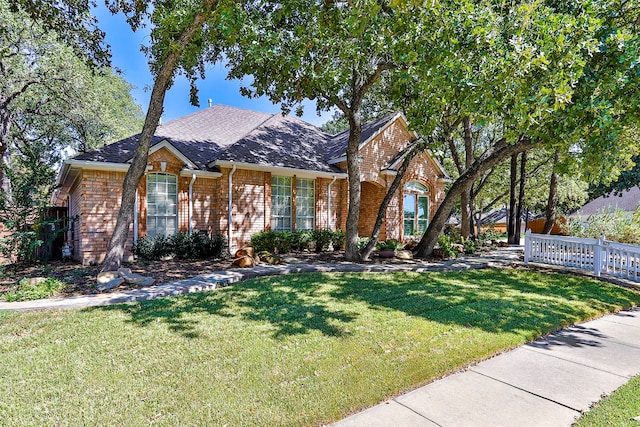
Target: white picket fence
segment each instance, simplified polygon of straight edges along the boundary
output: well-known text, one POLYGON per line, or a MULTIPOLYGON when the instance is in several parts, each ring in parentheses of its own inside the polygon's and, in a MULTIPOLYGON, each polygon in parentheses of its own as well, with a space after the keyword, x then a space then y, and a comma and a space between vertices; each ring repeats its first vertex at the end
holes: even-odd
POLYGON ((591 270, 599 277, 603 273, 636 281, 640 281, 640 246, 623 244, 606 240, 604 236, 599 239, 580 238, 539 234, 534 234, 527 230, 525 237, 525 264, 533 262, 574 267, 591 270))

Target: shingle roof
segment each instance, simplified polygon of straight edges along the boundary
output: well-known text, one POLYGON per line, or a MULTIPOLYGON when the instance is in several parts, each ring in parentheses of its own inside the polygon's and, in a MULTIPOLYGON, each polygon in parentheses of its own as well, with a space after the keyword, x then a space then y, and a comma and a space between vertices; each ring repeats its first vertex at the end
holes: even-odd
MULTIPOLYGON (((335 135, 331 139, 327 153, 327 160, 339 158, 346 155, 346 148, 348 143, 349 133, 349 129, 335 135)), ((362 128, 360 142, 362 144, 370 138, 377 132, 391 122, 396 116, 396 114, 391 114, 375 121, 362 125, 362 128)))
POLYGON ((337 168, 328 164, 325 159, 327 146, 331 136, 312 125, 294 117, 275 114, 268 120, 253 130, 247 135, 235 143, 227 147, 218 155, 216 160, 244 162, 267 166, 287 167, 291 168, 336 173, 342 172, 337 168))
MULTIPOLYGON (((106 145, 98 149, 86 152, 75 156, 74 159, 78 160, 82 160, 100 162, 125 163, 133 157, 134 150, 140 135, 138 134, 110 144, 106 145)), ((163 139, 155 136, 152 141, 153 146, 163 139)))
MULTIPOLYGON (((348 131, 333 136, 312 125, 294 117, 263 113, 222 105, 217 105, 165 123, 158 127, 152 142, 153 146, 165 140, 169 142, 200 169, 209 170, 208 165, 216 160, 243 162, 267 166, 273 166, 335 173, 342 172, 335 167, 328 164, 327 160, 344 155, 348 139, 348 131)), ((139 135, 130 137, 89 152, 78 155, 74 159, 101 162, 125 163, 132 158, 139 135)), ((362 126, 361 142, 364 142, 389 123, 396 116, 390 115, 376 121, 362 126)))
POLYGON ((575 213, 584 216, 601 214, 605 211, 615 209, 617 208, 626 212, 634 212, 640 202, 640 188, 637 186, 623 192, 620 196, 611 195, 607 197, 602 196, 586 204, 575 213))
POLYGON ((236 142, 274 115, 223 105, 216 105, 176 119, 159 126, 155 134, 175 141, 203 143, 201 142, 213 143, 219 147, 226 147, 236 142))

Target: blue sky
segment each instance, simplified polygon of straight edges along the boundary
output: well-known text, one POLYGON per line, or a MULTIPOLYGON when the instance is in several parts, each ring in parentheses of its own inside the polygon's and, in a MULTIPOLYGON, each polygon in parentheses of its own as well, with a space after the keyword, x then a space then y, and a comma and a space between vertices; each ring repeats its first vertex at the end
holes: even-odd
MULTIPOLYGON (((149 33, 148 28, 143 28, 135 33, 129 27, 122 14, 112 15, 106 8, 102 2, 98 2, 99 6, 95 11, 100 27, 106 34, 107 43, 111 46, 113 66, 121 70, 125 79, 136 87, 132 92, 137 103, 141 105, 143 112, 146 112, 153 82, 145 56, 140 51, 140 46, 149 42, 149 33)), ((183 77, 178 77, 173 86, 167 93, 164 105, 163 123, 199 110, 208 106, 208 99, 212 99, 213 104, 223 104, 268 113, 280 112, 280 106, 272 104, 267 98, 249 99, 241 96, 239 90, 241 83, 236 80, 230 81, 225 79, 227 74, 223 64, 208 65, 205 80, 198 81, 200 107, 193 107, 189 101, 189 82, 183 77)), ((320 118, 316 112, 315 103, 306 101, 304 111, 303 120, 319 126, 329 120, 332 114, 326 111, 320 118)))

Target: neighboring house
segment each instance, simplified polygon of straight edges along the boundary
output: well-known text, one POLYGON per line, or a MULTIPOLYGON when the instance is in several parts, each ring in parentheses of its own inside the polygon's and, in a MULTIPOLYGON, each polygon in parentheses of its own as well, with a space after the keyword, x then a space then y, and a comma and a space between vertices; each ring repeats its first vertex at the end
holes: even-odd
POLYGON ((602 196, 589 202, 571 216, 589 217, 588 216, 601 214, 608 211, 612 211, 618 209, 623 211, 632 216, 640 203, 640 188, 636 186, 628 190, 624 191, 618 196, 612 194, 608 196, 602 196))
MULTIPOLYGON (((507 233, 507 227, 509 212, 509 210, 507 206, 482 214, 480 221, 481 227, 484 231, 491 229, 497 232, 502 233, 507 233)), ((521 227, 527 223, 528 212, 524 212, 521 219, 521 227)))
MULTIPOLYGON (((293 117, 255 112, 227 106, 217 105, 169 122, 158 127, 150 149, 147 170, 138 188, 128 250, 132 242, 143 236, 169 235, 179 232, 223 233, 228 239, 230 250, 248 243, 252 234, 265 230, 344 229, 347 215, 348 197, 346 158, 348 131, 333 136, 312 125, 293 117)), ((117 218, 122 192, 122 183, 137 141, 137 135, 65 161, 58 176, 59 191, 54 195, 58 205, 68 206, 70 216, 80 216, 68 237, 74 248, 74 257, 84 263, 102 261, 117 218)), ((365 236, 370 234, 381 202, 402 161, 402 152, 418 135, 408 130, 406 119, 400 114, 395 114, 363 126, 359 154, 362 188, 359 234, 365 236)), ((380 237, 400 239, 424 231, 444 197, 444 185, 448 178, 445 171, 427 152, 413 159, 404 179, 402 188, 390 203, 380 237)))

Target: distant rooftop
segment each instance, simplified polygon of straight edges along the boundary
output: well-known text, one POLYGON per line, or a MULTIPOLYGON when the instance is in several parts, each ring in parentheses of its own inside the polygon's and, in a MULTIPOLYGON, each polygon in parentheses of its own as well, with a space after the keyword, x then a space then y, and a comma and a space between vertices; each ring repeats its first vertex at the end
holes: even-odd
POLYGON ((633 213, 640 202, 640 188, 637 186, 623 192, 618 196, 612 194, 608 196, 602 196, 586 204, 575 213, 575 215, 587 216, 600 214, 606 211, 614 210, 618 209, 626 212, 633 213))

